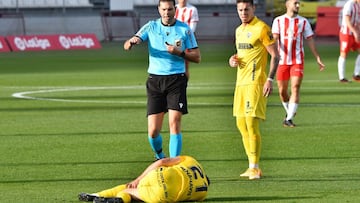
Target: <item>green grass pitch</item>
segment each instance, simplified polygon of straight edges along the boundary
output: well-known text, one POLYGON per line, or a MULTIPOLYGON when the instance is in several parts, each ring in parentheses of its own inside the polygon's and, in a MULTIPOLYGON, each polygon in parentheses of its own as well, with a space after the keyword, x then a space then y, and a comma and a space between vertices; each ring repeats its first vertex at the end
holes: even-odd
MULTIPOLYGON (((147 140, 146 99, 145 85, 147 64, 147 46, 140 45, 129 52, 122 51, 122 43, 103 43, 103 49, 90 51, 62 51, 15 53, 0 53, 0 64, 0 202, 78 202, 77 194, 81 192, 94 192, 133 180, 154 159, 147 140)), ((261 165, 264 175, 260 181, 250 181, 239 178, 239 174, 247 168, 247 161, 232 113, 232 97, 236 72, 227 66, 228 57, 235 51, 232 43, 219 43, 199 42, 203 60, 200 64, 191 64, 191 76, 188 89, 189 114, 183 117, 183 153, 196 157, 203 165, 212 181, 207 202, 360 202, 360 139, 359 126, 360 104, 360 83, 340 84, 337 79, 338 44, 317 44, 327 70, 320 72, 311 53, 307 50, 304 81, 302 86, 300 106, 294 121, 298 126, 293 129, 283 128, 281 123, 285 113, 280 103, 277 90, 269 98, 267 120, 261 123, 262 141, 262 152, 261 165)), ((348 58, 347 77, 351 77, 356 56, 353 52, 348 58)), ((166 120, 163 127, 164 151, 168 150, 168 128, 166 120)))

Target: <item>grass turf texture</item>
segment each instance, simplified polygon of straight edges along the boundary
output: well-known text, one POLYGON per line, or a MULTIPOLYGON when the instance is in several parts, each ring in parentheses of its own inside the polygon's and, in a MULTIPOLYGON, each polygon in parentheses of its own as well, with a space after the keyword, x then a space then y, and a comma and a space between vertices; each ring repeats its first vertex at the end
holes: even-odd
MULTIPOLYGON (((0 202, 77 202, 77 194, 81 192, 94 192, 127 182, 139 175, 146 166, 154 160, 147 140, 146 101, 145 83, 146 77, 147 55, 146 46, 137 46, 130 52, 123 52, 121 43, 103 44, 103 49, 92 51, 63 51, 16 53, 1 53, 0 84, 1 143, 0 148, 0 202), (13 93, 46 90, 25 95, 36 99, 19 99, 12 97, 13 93)), ((250 181, 239 178, 239 174, 247 168, 247 161, 232 113, 232 96, 235 79, 235 70, 228 67, 227 62, 234 49, 231 43, 209 43, 201 42, 202 64, 191 64, 191 76, 188 89, 189 115, 183 116, 183 153, 196 157, 205 168, 212 182, 207 201, 214 202, 360 202, 360 158, 359 151, 360 139, 358 129, 360 110, 360 83, 340 84, 337 79, 338 44, 317 46, 328 69, 320 74, 313 56, 307 51, 305 76, 301 91, 301 102, 294 122, 298 125, 295 129, 283 128, 281 123, 285 114, 278 97, 276 88, 269 100, 267 120, 261 124, 263 143, 261 165, 265 176, 259 181, 250 181)), ((348 59, 347 74, 350 79, 356 55, 351 54, 348 59)), ((168 133, 167 120, 163 127, 164 149, 167 153, 168 133)))

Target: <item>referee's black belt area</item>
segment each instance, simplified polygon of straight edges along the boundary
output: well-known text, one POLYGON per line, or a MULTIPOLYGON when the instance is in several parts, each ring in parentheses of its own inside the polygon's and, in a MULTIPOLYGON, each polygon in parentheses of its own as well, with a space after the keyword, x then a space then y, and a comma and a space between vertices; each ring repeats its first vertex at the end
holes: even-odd
POLYGON ((165 75, 149 74, 150 77, 165 77, 180 76, 185 76, 185 73, 181 73, 177 74, 173 74, 165 75))

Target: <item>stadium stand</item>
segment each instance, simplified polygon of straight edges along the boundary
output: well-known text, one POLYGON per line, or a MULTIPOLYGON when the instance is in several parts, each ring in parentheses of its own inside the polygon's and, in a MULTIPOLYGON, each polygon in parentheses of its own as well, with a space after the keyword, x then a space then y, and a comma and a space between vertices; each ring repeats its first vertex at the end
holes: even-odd
MULTIPOLYGON (((159 0, 0 0, 0 36, 15 35, 25 35, 47 34, 62 33, 95 33, 100 40, 108 41, 125 39, 132 35, 143 25, 150 20, 160 18, 156 6, 159 0)), ((224 40, 233 39, 234 34, 234 30, 240 23, 236 10, 235 0, 188 0, 198 8, 200 20, 197 30, 197 38, 203 40, 224 40)), ((265 0, 254 0, 258 3, 256 14, 266 22, 271 23, 271 17, 265 16, 265 12, 264 8, 265 0)))
POLYGON ((232 0, 191 0, 191 3, 195 5, 219 5, 230 4, 234 4, 234 1, 232 0))
POLYGON ((10 9, 17 8, 52 8, 71 7, 90 7, 94 6, 88 1, 90 0, 1 0, 0 3, 0 8, 10 9))
POLYGON ((159 1, 155 0, 133 0, 134 4, 135 5, 148 6, 153 5, 157 5, 157 2, 159 1))
MULTIPOLYGON (((189 0, 190 3, 196 5, 219 5, 234 4, 234 0, 189 0)), ((139 7, 146 6, 152 6, 157 5, 158 1, 159 0, 132 0, 133 4, 135 6, 141 6, 139 7)), ((109 3, 105 0, 90 0, 90 2, 97 6, 105 6, 109 3)), ((131 1, 131 0, 127 0, 127 1, 131 1)))
MULTIPOLYGON (((219 5, 230 4, 234 4, 234 1, 232 0, 190 0, 189 2, 195 5, 219 5)), ((157 5, 158 1, 159 0, 133 0, 135 6, 144 6, 153 5, 157 5)))

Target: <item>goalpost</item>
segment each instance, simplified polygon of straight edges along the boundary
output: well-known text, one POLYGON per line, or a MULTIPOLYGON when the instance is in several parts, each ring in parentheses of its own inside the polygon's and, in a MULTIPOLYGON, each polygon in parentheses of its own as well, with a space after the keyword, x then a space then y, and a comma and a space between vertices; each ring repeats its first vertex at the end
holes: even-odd
POLYGON ((16 13, 1 13, 0 11, 0 36, 17 35, 26 35, 25 21, 24 18, 23 14, 18 12, 16 13))

